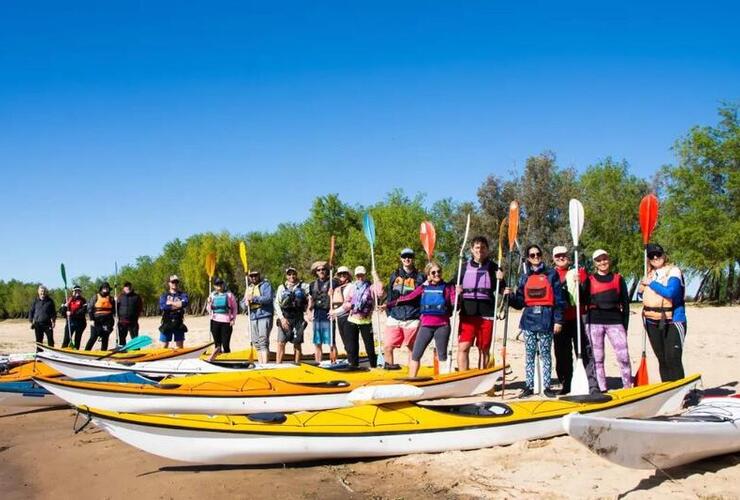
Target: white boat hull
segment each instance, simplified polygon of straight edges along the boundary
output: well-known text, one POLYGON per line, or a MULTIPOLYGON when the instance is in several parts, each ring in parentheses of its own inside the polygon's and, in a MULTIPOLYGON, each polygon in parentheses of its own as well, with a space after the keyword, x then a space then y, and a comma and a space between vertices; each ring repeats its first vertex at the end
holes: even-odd
POLYGON ((591 451, 609 461, 628 468, 643 469, 669 468, 693 462, 708 457, 740 451, 740 398, 712 398, 705 400, 685 413, 683 417, 697 418, 708 415, 733 419, 725 421, 689 421, 685 419, 649 420, 621 419, 575 414, 568 415, 563 418, 563 425, 566 432, 591 451))

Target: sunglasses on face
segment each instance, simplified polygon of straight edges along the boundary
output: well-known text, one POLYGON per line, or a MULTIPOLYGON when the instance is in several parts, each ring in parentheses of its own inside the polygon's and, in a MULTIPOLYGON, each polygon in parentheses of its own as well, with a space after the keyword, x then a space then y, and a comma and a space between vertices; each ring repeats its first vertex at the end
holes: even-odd
POLYGON ((568 256, 564 254, 554 255, 554 259, 567 259, 568 257, 568 256))
POLYGON ((652 254, 648 254, 648 258, 652 260, 655 259, 661 258, 663 257, 663 253, 650 253, 652 254))
POLYGON ((298 274, 295 272, 289 272, 285 274, 288 276, 295 276, 298 274))
POLYGON ((542 256, 542 253, 540 252, 532 252, 534 253, 529 253, 528 256, 530 258, 538 258, 542 256))
POLYGON ((442 274, 441 270, 431 270, 429 274, 435 276, 440 276, 442 274))
POLYGON ((315 271, 319 272, 324 272, 328 271, 324 268, 320 268, 315 271))
POLYGON ((403 255, 402 254, 401 259, 414 259, 414 256, 410 255, 403 255))

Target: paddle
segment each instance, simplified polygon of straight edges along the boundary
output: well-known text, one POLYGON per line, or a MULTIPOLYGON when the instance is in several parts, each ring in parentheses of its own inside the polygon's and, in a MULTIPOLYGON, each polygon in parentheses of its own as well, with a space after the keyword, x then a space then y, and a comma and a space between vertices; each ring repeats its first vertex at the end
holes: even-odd
MULTIPOLYGON (((512 256, 516 242, 518 231, 520 214, 519 213, 519 203, 515 200, 510 203, 508 218, 508 237, 509 253, 507 259, 508 274, 507 283, 511 283, 512 271, 512 256)), ((509 304, 507 299, 505 305, 504 330, 502 352, 502 363, 506 367, 506 351, 508 334, 509 304)), ((502 377, 502 399, 504 398, 506 379, 506 370, 504 369, 502 377)))
MULTIPOLYGON (((239 241, 239 254, 245 276, 245 283, 248 288, 249 285, 248 280, 249 272, 246 243, 243 241, 239 241)), ((250 343, 250 348, 249 363, 253 363, 254 351, 254 344, 252 341, 251 314, 250 302, 246 302, 247 328, 250 343)))
POLYGON ((126 351, 140 349, 149 345, 152 343, 152 339, 149 336, 143 335, 134 338, 124 345, 122 346, 118 346, 110 352, 100 357, 96 358, 98 360, 107 358, 117 353, 126 352, 126 351))
MULTIPOLYGON (((371 273, 374 277, 376 273, 374 250, 376 234, 374 221, 370 212, 365 212, 363 219, 363 228, 364 234, 370 246, 371 258, 371 273)), ((377 324, 376 347, 378 347, 377 362, 377 366, 383 366, 385 362, 382 350, 382 337, 380 329, 380 319, 378 309, 378 305, 377 294, 372 293, 374 300, 374 314, 377 324)))
POLYGON ((74 345, 74 341, 72 335, 70 320, 71 314, 69 310, 71 297, 68 298, 68 286, 67 282, 66 269, 64 263, 61 263, 60 268, 61 275, 64 285, 65 297, 65 301, 67 305, 66 312, 66 326, 70 342, 73 348, 77 348, 79 347, 74 345))
MULTIPOLYGON (((329 270, 329 308, 331 309, 333 298, 334 287, 333 276, 333 265, 335 253, 335 236, 331 235, 330 239, 329 270)), ((330 318, 330 336, 331 340, 330 353, 330 362, 335 363, 337 359, 337 353, 335 329, 338 328, 338 322, 335 326, 336 319, 332 320, 330 318)))
MULTIPOLYGON (((650 193, 642 198, 639 207, 639 220, 642 236, 644 248, 644 273, 645 279, 647 279, 648 269, 647 246, 651 235, 657 224, 658 212, 658 199, 654 193, 650 193)), ((640 364, 635 376, 635 386, 649 385, 649 381, 646 358, 647 329, 643 318, 643 345, 640 364)))
MULTIPOLYGON (((491 368, 495 366, 495 347, 498 323, 500 318, 498 314, 499 306, 500 281, 496 280, 494 311, 494 322, 492 336, 492 341, 489 362, 487 367, 491 368)), ((500 224, 499 231, 498 242, 497 267, 500 270, 503 256, 503 245, 504 231, 507 223, 507 219, 503 218, 500 224)))
POLYGON ((206 272, 208 276, 209 282, 209 297, 212 291, 212 279, 215 273, 216 263, 216 254, 213 252, 211 252, 206 255, 205 262, 205 266, 206 272))
POLYGON ((577 357, 574 363, 570 395, 585 395, 589 393, 589 387, 587 375, 582 357, 581 326, 580 291, 579 263, 579 239, 583 229, 585 221, 584 214, 584 208, 580 201, 572 198, 569 202, 569 218, 571 234, 574 247, 574 255, 576 279, 575 293, 577 329, 577 357))
MULTIPOLYGON (((118 299, 117 290, 118 272, 118 268, 117 261, 114 261, 114 294, 113 301, 114 315, 115 325, 113 334, 117 336, 118 324, 119 319, 118 316, 118 305, 117 301, 118 299)), ((119 340, 120 343, 120 337, 119 340)))
MULTIPOLYGON (((458 337, 458 327, 459 313, 458 313, 460 297, 456 297, 453 308, 451 331, 451 338, 449 342, 447 362, 447 373, 451 373, 453 366, 453 360, 452 356, 455 339, 458 337)), ((470 224, 470 215, 468 212, 467 216, 464 237, 459 254, 457 275, 456 290, 459 288, 462 282, 462 268, 464 257, 464 253, 469 234, 470 224)))
MULTIPOLYGON (((420 226, 420 238, 422 246, 427 256, 427 261, 431 263, 436 243, 436 231, 432 223, 428 221, 423 221, 420 226)), ((433 349, 433 367, 435 376, 439 374, 439 364, 436 346, 433 349)))

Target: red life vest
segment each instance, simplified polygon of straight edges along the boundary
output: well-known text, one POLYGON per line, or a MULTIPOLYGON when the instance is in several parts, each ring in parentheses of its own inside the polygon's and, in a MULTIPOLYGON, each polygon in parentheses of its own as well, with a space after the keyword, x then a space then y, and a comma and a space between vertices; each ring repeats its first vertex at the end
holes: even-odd
POLYGON ((554 306, 555 302, 554 291, 547 275, 548 274, 533 274, 529 275, 524 287, 524 298, 525 306, 554 306))
POLYGON ((589 309, 615 309, 622 310, 622 305, 620 299, 620 280, 621 276, 617 273, 613 273, 611 281, 603 282, 596 279, 594 275, 589 275, 590 287, 590 294, 589 309))

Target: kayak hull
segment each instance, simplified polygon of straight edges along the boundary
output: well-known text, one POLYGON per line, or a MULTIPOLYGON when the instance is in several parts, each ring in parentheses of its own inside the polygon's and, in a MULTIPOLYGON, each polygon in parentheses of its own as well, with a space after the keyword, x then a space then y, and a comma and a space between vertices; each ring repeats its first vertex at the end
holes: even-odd
POLYGON ((560 400, 527 401, 497 406, 508 409, 509 413, 484 416, 459 415, 406 403, 376 406, 370 405, 344 409, 314 412, 301 412, 283 416, 284 421, 273 423, 256 422, 242 416, 172 415, 145 415, 110 412, 89 408, 81 408, 81 412, 89 414, 94 423, 122 441, 150 453, 174 460, 206 464, 269 464, 315 460, 393 456, 397 455, 474 449, 509 444, 519 441, 552 437, 564 433, 561 420, 565 414, 578 411, 616 417, 633 416, 648 416, 677 410, 687 393, 696 386, 700 377, 694 376, 676 382, 615 391, 611 401, 603 403, 573 403, 560 400))
POLYGON ((563 418, 564 431, 594 453, 611 462, 625 467, 637 469, 661 469, 679 466, 713 456, 740 451, 740 398, 713 398, 704 400, 681 416, 664 419, 620 419, 597 416, 573 414, 563 418), (715 418, 729 418, 733 420, 720 421, 715 418))
POLYGON ((45 344, 37 343, 38 352, 50 353, 69 358, 81 360, 96 360, 104 356, 111 355, 103 359, 112 360, 145 361, 151 361, 168 359, 170 360, 195 359, 201 357, 205 351, 212 343, 203 344, 197 346, 178 349, 150 348, 120 353, 111 354, 112 351, 89 351, 64 348, 51 347, 45 344))
MULTIPOLYGON (((233 378, 233 390, 214 390, 214 384, 192 385, 170 389, 148 386, 90 383, 50 379, 36 379, 37 383, 74 406, 85 406, 119 412, 144 413, 224 414, 228 415, 264 412, 288 412, 320 410, 353 406, 349 398, 352 391, 360 387, 383 384, 394 381, 372 378, 376 373, 368 372, 367 379, 354 382, 343 381, 339 387, 336 383, 322 384, 322 380, 308 380, 296 383, 281 380, 279 374, 264 376, 261 371, 259 375, 253 376, 247 373, 233 378)), ((461 397, 485 393, 491 390, 503 371, 502 367, 492 369, 468 371, 418 382, 408 381, 403 383, 421 388, 421 394, 403 400, 416 400, 461 397)), ((322 379, 341 378, 341 374, 330 373, 322 379)))

